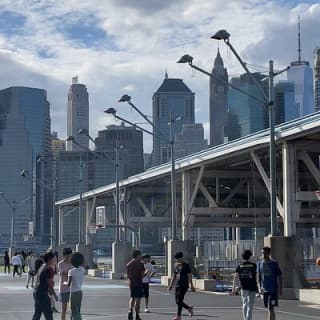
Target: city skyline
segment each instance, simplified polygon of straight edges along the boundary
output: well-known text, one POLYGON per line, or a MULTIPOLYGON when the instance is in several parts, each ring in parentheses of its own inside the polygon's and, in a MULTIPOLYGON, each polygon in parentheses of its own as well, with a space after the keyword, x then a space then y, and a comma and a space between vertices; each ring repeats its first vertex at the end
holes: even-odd
MULTIPOLYGON (((176 60, 184 53, 191 53, 199 63, 208 69, 212 66, 213 53, 219 45, 208 38, 219 28, 227 28, 232 35, 233 42, 240 52, 249 63, 266 66, 269 59, 273 58, 278 69, 284 67, 296 58, 296 32, 297 16, 301 15, 302 58, 312 63, 313 50, 318 44, 316 35, 320 23, 317 18, 320 12, 320 5, 314 1, 275 1, 267 3, 253 1, 246 5, 233 1, 229 4, 237 15, 237 19, 231 19, 229 8, 222 8, 218 14, 213 15, 221 5, 220 1, 198 1, 195 5, 190 1, 179 1, 173 5, 169 1, 132 3, 124 0, 102 5, 98 2, 90 6, 83 1, 78 3, 70 2, 65 6, 36 4, 28 6, 23 3, 2 1, 0 5, 1 24, 0 41, 0 64, 4 71, 4 76, 0 75, 0 87, 5 88, 14 85, 40 87, 48 91, 48 99, 52 106, 52 127, 62 138, 66 137, 65 120, 66 116, 65 99, 70 78, 77 75, 86 86, 91 94, 90 101, 92 108, 90 115, 91 136, 97 136, 97 131, 114 122, 104 116, 103 111, 106 106, 113 105, 121 94, 128 93, 147 115, 151 112, 151 97, 167 67, 170 77, 182 78, 197 95, 196 112, 197 122, 203 122, 208 138, 208 79, 200 75, 194 75, 189 71, 176 65, 176 60), (246 30, 250 30, 251 37, 246 36, 246 30), (247 21, 243 28, 237 27, 247 21)), ((230 75, 240 74, 241 70, 224 46, 220 46, 221 54, 230 75)), ((152 137, 145 136, 146 151, 151 151, 152 137)), ((131 118, 136 119, 135 114, 126 108, 131 118)))

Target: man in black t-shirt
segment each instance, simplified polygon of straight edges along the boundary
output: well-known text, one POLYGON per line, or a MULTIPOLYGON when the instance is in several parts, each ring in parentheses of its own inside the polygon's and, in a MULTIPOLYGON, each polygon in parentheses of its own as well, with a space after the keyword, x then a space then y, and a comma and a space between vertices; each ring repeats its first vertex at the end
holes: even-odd
POLYGON ((233 289, 231 293, 232 295, 236 295, 236 284, 240 279, 241 289, 241 294, 243 306, 243 320, 252 320, 253 306, 255 299, 256 293, 258 292, 257 281, 257 265, 254 263, 249 261, 253 253, 249 250, 245 250, 242 255, 243 261, 236 269, 234 276, 233 283, 233 289))
POLYGON ((177 314, 174 320, 181 320, 181 315, 183 307, 188 310, 190 316, 193 316, 193 307, 186 304, 183 301, 190 284, 191 289, 194 293, 195 289, 192 280, 191 268, 187 263, 183 261, 183 252, 177 252, 174 257, 176 262, 174 273, 171 282, 169 286, 169 290, 171 290, 174 283, 175 283, 175 297, 176 303, 178 307, 177 314))
POLYGON ((52 252, 48 252, 43 255, 43 259, 45 264, 41 266, 37 273, 36 283, 33 295, 34 296, 35 308, 34 314, 32 320, 40 320, 42 313, 43 313, 46 320, 53 320, 51 305, 51 300, 50 302, 49 294, 54 296, 55 299, 58 300, 58 298, 54 290, 54 280, 53 282, 54 273, 55 257, 52 252))

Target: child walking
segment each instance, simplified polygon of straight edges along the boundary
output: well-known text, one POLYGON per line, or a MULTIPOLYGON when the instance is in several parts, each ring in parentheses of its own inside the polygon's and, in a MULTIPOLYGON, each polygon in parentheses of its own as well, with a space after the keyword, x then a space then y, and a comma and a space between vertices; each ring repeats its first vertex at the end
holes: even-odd
POLYGON ((85 271, 83 267, 84 261, 84 256, 78 252, 74 252, 71 257, 71 263, 73 267, 68 273, 68 281, 64 284, 70 285, 70 302, 71 316, 71 320, 82 320, 81 313, 82 291, 82 284, 84 276, 85 271))

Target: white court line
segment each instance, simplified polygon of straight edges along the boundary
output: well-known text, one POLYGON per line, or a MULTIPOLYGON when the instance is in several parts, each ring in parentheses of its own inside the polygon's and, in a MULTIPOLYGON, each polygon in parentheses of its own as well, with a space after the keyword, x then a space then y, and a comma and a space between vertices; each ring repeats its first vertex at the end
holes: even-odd
MULTIPOLYGON (((299 317, 303 317, 313 319, 317 319, 319 320, 319 316, 313 316, 299 313, 285 312, 287 311, 276 310, 276 313, 278 313, 290 315, 299 317)), ((266 310, 265 308, 257 307, 256 309, 262 310, 266 310)))

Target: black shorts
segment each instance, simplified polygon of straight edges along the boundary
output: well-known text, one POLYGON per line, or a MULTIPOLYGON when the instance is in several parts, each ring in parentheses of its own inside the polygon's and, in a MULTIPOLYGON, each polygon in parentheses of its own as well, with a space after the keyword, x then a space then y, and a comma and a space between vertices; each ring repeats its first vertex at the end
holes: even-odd
POLYGON ((143 287, 130 287, 130 297, 133 298, 142 298, 144 293, 143 291, 143 287))
POLYGON ((149 283, 143 283, 143 296, 146 298, 150 297, 149 296, 149 283))
POLYGON ((273 293, 268 292, 264 292, 263 295, 263 299, 265 308, 272 309, 278 306, 278 295, 273 293))

